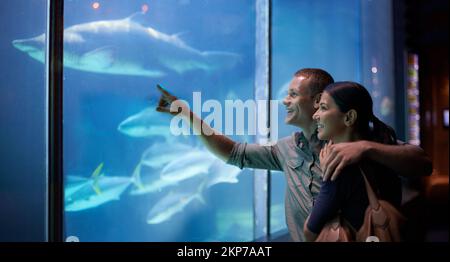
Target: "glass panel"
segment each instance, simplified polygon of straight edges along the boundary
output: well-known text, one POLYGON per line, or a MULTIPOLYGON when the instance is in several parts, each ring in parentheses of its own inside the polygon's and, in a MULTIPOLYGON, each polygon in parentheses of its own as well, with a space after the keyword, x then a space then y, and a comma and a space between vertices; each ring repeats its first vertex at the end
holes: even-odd
MULTIPOLYGON (((285 107, 281 103, 287 92, 289 83, 296 71, 301 68, 322 68, 328 71, 337 80, 359 80, 360 41, 359 20, 359 5, 357 0, 334 1, 330 0, 308 1, 287 1, 273 0, 273 50, 272 69, 273 75, 272 79, 273 95, 274 99, 279 99, 281 108, 285 107)), ((286 183, 284 177, 276 172, 272 177, 272 221, 284 221, 284 205, 283 205, 286 183)), ((285 110, 281 109, 279 113, 279 137, 289 136, 300 129, 284 124, 285 110)), ((272 223, 271 232, 284 228, 286 224, 272 223)))
MULTIPOLYGON (((205 119, 217 108, 204 102, 214 98, 223 108, 225 99, 252 99, 254 78, 255 14, 253 1, 225 0, 205 1, 169 0, 165 1, 98 1, 65 1, 64 92, 64 166, 65 188, 65 237, 81 241, 248 241, 253 239, 253 209, 252 172, 228 166, 209 154, 196 136, 174 136, 169 129, 171 117, 154 111, 160 95, 154 86, 159 83, 175 95, 187 101, 205 119)), ((251 141, 251 136, 236 136, 234 131, 232 138, 239 141, 251 141)), ((226 110, 215 111, 221 118, 226 110)), ((215 120, 213 126, 220 129, 215 120)))
MULTIPOLYGON (((355 0, 333 1, 329 0, 309 1, 287 1, 273 0, 273 24, 272 29, 273 35, 272 66, 273 78, 272 76, 273 98, 280 100, 280 105, 287 92, 289 83, 296 71, 301 68, 322 68, 329 72, 337 81, 349 80, 360 81, 360 40, 360 30, 359 1, 355 0)), ((284 137, 298 130, 298 128, 284 125, 285 111, 279 109, 279 136, 284 137)))
POLYGON ((46 214, 46 194, 47 190, 46 159, 46 97, 44 55, 46 25, 47 1, 43 0, 7 0, 0 2, 0 29, 2 33, 0 43, 0 51, 2 55, 0 61, 0 118, 1 125, 0 132, 0 209, 2 214, 0 218, 0 241, 47 241, 46 214))
MULTIPOLYGON (((374 112, 383 120, 391 124, 393 120, 394 101, 388 98, 393 96, 393 75, 392 44, 392 23, 390 1, 351 0, 337 1, 328 0, 306 1, 289 1, 273 0, 273 25, 272 76, 273 98, 280 100, 280 108, 284 108, 281 102, 285 95, 290 81, 297 70, 301 68, 322 68, 329 72, 337 82, 347 80, 361 82, 371 93, 374 100, 374 112)), ((285 223, 281 225, 274 222, 284 220, 284 209, 283 200, 286 184, 281 174, 275 173, 272 177, 272 195, 271 233, 285 227, 285 223)), ((279 137, 289 136, 293 132, 299 131, 298 128, 284 124, 285 110, 279 110, 279 137)))
POLYGON ((395 117, 395 103, 394 70, 393 39, 392 1, 388 0, 373 1, 367 0, 361 0, 361 26, 362 58, 362 83, 370 92, 373 100, 374 108, 373 112, 378 118, 394 128, 396 128, 395 117))

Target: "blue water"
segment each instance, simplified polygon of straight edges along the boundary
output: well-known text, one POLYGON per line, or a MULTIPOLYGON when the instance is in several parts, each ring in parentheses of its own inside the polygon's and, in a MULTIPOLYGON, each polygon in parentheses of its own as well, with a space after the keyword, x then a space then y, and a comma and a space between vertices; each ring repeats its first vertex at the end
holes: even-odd
POLYGON ((46 180, 45 117, 46 112, 45 97, 45 73, 43 65, 29 58, 11 45, 13 39, 30 36, 45 30, 45 8, 44 1, 1 1, 0 6, 0 29, 2 33, 0 44, 0 51, 2 55, 0 62, 0 108, 0 198, 0 209, 3 214, 0 219, 0 241, 46 241, 46 180))
MULTIPOLYGON (((179 138, 166 143, 161 136, 132 137, 118 131, 118 125, 128 117, 154 105, 159 97, 155 87, 158 82, 179 97, 192 103, 192 91, 201 91, 202 100, 215 99, 221 102, 233 91, 235 96, 244 101, 253 97, 255 12, 253 3, 240 1, 159 1, 148 1, 148 11, 138 22, 166 34, 180 33, 180 39, 193 48, 204 51, 220 51, 239 54, 241 61, 230 70, 219 70, 211 72, 197 70, 181 73, 169 71, 166 76, 155 78, 135 76, 99 74, 68 69, 64 73, 64 165, 66 177, 73 174, 89 178, 96 167, 102 162, 105 179, 109 176, 131 177, 145 150, 156 143, 169 147, 174 143, 202 147, 195 136, 179 138)), ((132 184, 120 195, 120 199, 107 202, 98 206, 65 213, 65 236, 76 236, 82 241, 250 241, 253 237, 252 184, 252 171, 243 171, 238 177, 239 183, 220 183, 200 191, 205 203, 195 199, 168 218, 154 224, 147 224, 147 219, 152 208, 170 194, 186 187, 187 179, 157 191, 141 195, 129 194, 137 186, 132 184)), ((130 3, 122 1, 100 1, 100 7, 95 11, 85 1, 67 1, 65 7, 65 26, 100 20, 122 19, 141 9, 143 3, 130 3)), ((157 179, 161 174, 161 169, 147 168, 140 178, 147 181, 157 179)), ((137 53, 146 54, 139 43, 128 42, 121 48, 130 48, 137 53)), ((170 125, 170 118, 161 117, 162 125, 170 125)), ((172 208, 183 199, 167 206, 166 210, 172 208)), ((161 214, 167 211, 159 210, 161 214)))

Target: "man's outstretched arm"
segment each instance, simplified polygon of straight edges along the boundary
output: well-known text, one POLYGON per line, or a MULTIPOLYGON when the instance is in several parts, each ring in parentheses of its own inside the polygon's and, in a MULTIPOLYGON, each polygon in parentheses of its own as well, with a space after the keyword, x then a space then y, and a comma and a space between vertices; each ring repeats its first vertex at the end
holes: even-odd
POLYGON ((417 146, 408 144, 398 145, 390 145, 362 140, 362 141, 334 144, 329 147, 330 152, 328 156, 321 165, 324 167, 324 180, 330 179, 335 180, 344 167, 357 162, 364 158, 370 159, 391 169, 398 174, 405 177, 422 176, 430 175, 432 171, 432 165, 431 161, 423 150, 417 146))
POLYGON ((163 113, 168 113, 172 115, 176 115, 180 114, 180 116, 183 120, 188 122, 193 130, 199 137, 202 142, 207 148, 211 152, 223 161, 227 161, 229 158, 235 142, 229 138, 215 130, 206 123, 191 111, 188 106, 160 86, 158 84, 157 88, 161 93, 161 95, 158 106, 156 110, 163 113))

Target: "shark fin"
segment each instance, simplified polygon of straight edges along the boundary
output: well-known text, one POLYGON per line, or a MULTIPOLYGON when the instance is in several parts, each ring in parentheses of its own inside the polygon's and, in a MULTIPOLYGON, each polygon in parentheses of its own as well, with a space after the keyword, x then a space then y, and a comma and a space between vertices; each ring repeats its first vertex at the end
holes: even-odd
POLYGON ((87 66, 92 66, 100 68, 107 68, 111 66, 114 62, 114 53, 115 49, 111 46, 103 46, 105 47, 98 48, 88 52, 82 55, 81 60, 81 64, 87 66))
POLYGON ((128 20, 141 24, 143 23, 141 22, 144 22, 146 12, 141 11, 137 11, 139 12, 136 12, 132 14, 126 18, 124 19, 128 20))
POLYGON ((175 38, 180 39, 180 37, 189 33, 189 31, 181 31, 183 32, 179 32, 171 35, 172 38, 175 38))
POLYGON ((206 184, 206 180, 203 180, 199 186, 196 193, 196 197, 202 204, 206 204, 206 202, 203 197, 203 192, 205 188, 206 184))
POLYGON ((197 198, 202 204, 206 205, 206 203, 205 199, 204 199, 202 194, 200 193, 197 197, 197 198))
POLYGON ((132 183, 135 184, 136 187, 141 190, 144 189, 144 185, 143 184, 140 176, 141 172, 141 163, 138 163, 138 164, 134 170, 133 174, 132 175, 132 183))

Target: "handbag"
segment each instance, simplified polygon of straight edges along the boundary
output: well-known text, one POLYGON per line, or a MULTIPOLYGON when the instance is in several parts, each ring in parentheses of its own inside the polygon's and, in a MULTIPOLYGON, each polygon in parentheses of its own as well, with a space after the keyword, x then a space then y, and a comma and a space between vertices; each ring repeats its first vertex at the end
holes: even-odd
POLYGON ((316 242, 347 242, 354 241, 355 237, 355 231, 351 225, 342 217, 339 214, 330 221, 325 224, 315 241, 316 242))
POLYGON ((406 218, 390 203, 386 201, 378 199, 371 186, 362 168, 360 166, 360 170, 365 182, 366 190, 368 195, 369 205, 366 210, 363 224, 356 234, 356 241, 363 242, 401 242, 404 228, 406 223, 406 218))
POLYGON ((349 242, 353 241, 362 242, 398 242, 402 241, 402 234, 403 228, 406 222, 406 219, 393 205, 386 201, 378 199, 369 182, 363 169, 359 167, 364 179, 369 203, 365 213, 363 224, 358 231, 355 231, 351 225, 339 214, 330 221, 325 224, 315 241, 318 242, 349 242))

